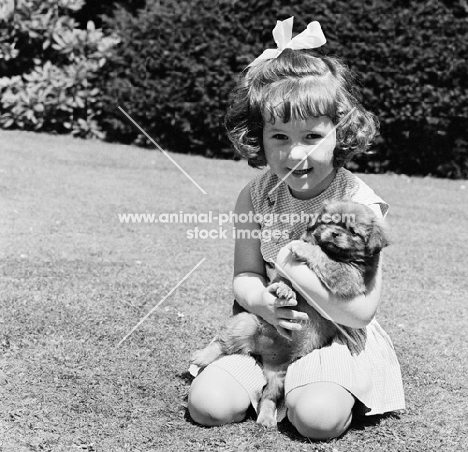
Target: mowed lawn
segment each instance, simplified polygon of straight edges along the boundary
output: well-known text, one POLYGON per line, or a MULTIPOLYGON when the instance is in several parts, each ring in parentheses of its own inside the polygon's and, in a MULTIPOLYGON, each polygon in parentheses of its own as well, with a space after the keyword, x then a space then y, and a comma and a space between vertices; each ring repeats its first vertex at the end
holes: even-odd
POLYGON ((38 134, 0 131, 0 185, 1 289, 0 312, 0 450, 7 452, 40 451, 326 451, 444 452, 468 450, 467 328, 468 308, 468 182, 389 175, 361 175, 391 206, 388 219, 393 244, 385 251, 384 292, 378 314, 379 321, 393 339, 402 368, 408 409, 402 414, 356 420, 342 439, 316 443, 300 437, 286 420, 276 431, 258 427, 252 415, 243 423, 208 429, 193 424, 185 411, 190 381, 187 371, 190 353, 208 342, 231 309, 233 253, 232 224, 223 225, 228 238, 188 239, 187 231, 195 228, 218 230, 218 224, 129 224, 119 222, 119 213, 230 213, 241 188, 257 173, 244 162, 208 160, 200 157, 170 154, 208 194, 204 194, 159 151, 38 134), (117 343, 204 258, 203 262, 119 348, 117 343))

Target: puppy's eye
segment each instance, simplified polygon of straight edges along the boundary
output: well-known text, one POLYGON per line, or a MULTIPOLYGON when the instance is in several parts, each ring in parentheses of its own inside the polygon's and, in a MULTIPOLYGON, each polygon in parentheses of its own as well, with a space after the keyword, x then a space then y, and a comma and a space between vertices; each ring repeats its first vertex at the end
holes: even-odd
POLYGON ((359 233, 355 225, 353 224, 346 224, 346 229, 354 236, 359 235, 359 233))

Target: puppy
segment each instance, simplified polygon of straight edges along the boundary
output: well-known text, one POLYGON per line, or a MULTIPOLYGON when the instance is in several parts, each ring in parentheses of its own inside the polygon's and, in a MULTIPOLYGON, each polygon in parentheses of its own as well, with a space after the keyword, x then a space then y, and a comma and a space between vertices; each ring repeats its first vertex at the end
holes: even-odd
MULTIPOLYGON (((229 318, 214 341, 205 348, 194 353, 191 359, 192 363, 203 368, 223 355, 240 354, 253 355, 261 362, 267 382, 259 402, 257 423, 269 427, 276 426, 276 406, 283 396, 285 374, 290 363, 314 350, 329 344, 339 331, 335 323, 323 317, 298 293, 293 290, 290 282, 278 275, 270 284, 276 284, 276 294, 278 298, 297 299, 296 309, 307 313, 309 318, 303 325, 302 329, 291 331, 291 341, 279 334, 276 328, 261 318, 249 312, 240 313, 229 318)), ((300 241, 294 241, 288 245, 295 259, 304 262, 333 294, 343 298, 352 298, 366 293, 366 287, 376 273, 380 250, 388 244, 382 223, 369 207, 350 201, 341 201, 325 204, 318 217, 310 222, 300 241)))
POLYGON ((314 271, 325 286, 335 295, 345 298, 350 298, 367 293, 366 286, 376 273, 380 250, 389 244, 384 229, 383 222, 379 220, 371 209, 364 205, 349 201, 341 201, 326 204, 322 209, 319 215, 310 222, 306 231, 301 238, 302 242, 296 241, 291 243, 289 247, 296 260, 305 262, 310 269, 314 271))

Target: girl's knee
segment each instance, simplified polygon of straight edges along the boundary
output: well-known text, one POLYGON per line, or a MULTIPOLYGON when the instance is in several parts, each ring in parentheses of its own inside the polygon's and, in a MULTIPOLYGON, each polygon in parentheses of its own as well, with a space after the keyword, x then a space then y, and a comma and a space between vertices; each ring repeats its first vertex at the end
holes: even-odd
POLYGON ((334 407, 319 402, 305 406, 304 402, 300 402, 297 406, 288 410, 288 418, 302 436, 312 439, 320 440, 336 438, 342 435, 348 429, 352 417, 351 412, 345 413, 339 413, 335 411, 334 407))
POLYGON ((250 400, 246 392, 235 379, 223 370, 218 368, 211 367, 204 370, 193 382, 190 389, 188 403, 188 411, 193 421, 204 426, 216 426, 234 422, 239 422, 243 420, 250 404, 250 400))
POLYGON ((314 384, 293 390, 287 397, 286 402, 288 409, 288 418, 302 436, 312 439, 321 440, 335 438, 340 436, 348 429, 352 419, 352 408, 354 404, 354 397, 342 387, 331 383, 314 383, 314 384), (325 387, 314 387, 314 385, 325 385, 325 387), (336 387, 326 387, 333 384, 336 387))

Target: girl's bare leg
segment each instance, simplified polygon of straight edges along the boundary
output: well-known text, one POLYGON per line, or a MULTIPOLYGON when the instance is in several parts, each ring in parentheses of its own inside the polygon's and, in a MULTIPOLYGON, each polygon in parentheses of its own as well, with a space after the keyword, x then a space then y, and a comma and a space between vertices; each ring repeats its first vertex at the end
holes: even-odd
POLYGON ((234 377, 224 370, 218 367, 210 366, 205 369, 196 377, 191 386, 189 394, 188 407, 191 418, 196 422, 205 426, 216 426, 234 422, 239 422, 243 420, 250 405, 250 399, 246 391, 234 377))

